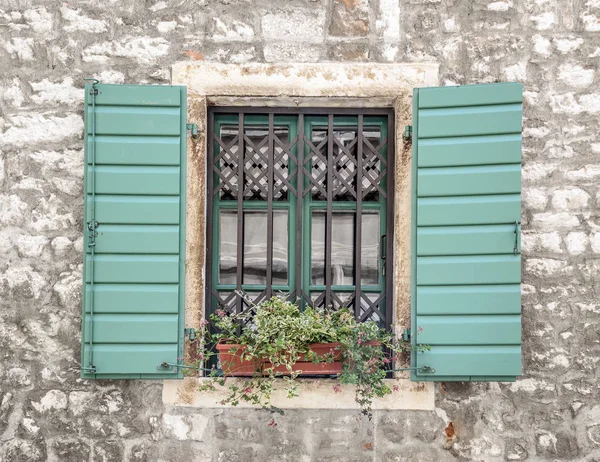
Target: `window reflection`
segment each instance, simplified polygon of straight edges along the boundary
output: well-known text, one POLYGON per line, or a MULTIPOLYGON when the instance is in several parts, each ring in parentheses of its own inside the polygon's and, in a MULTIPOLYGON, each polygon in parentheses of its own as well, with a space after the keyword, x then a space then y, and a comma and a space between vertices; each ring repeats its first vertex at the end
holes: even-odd
MULTIPOLYGON (((267 212, 244 212, 244 230, 243 283, 266 285, 267 277, 267 212)), ((272 273, 272 284, 287 284, 288 237, 287 212, 283 211, 273 211, 273 250, 272 273)))
MULTIPOLYGON (((333 212, 332 217, 331 262, 331 277, 332 285, 355 285, 355 244, 356 237, 355 212, 333 212)), ((368 211, 362 214, 361 261, 361 285, 377 285, 379 280, 379 242, 380 238, 379 217, 377 212, 368 211)), ((311 275, 311 285, 325 285, 326 213, 323 209, 312 212, 311 255, 312 264, 311 275)))

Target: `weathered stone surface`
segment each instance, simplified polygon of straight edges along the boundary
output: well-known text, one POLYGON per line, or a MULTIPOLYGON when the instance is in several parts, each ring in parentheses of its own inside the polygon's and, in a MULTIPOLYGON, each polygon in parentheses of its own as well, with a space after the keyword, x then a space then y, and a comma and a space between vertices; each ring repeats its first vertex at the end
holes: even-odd
POLYGON ((98 1, 5 0, 0 6, 0 190, 0 461, 87 460, 327 461, 566 460, 600 460, 599 362, 600 207, 600 93, 598 89, 600 48, 600 5, 597 0, 499 1, 409 0, 294 0, 286 3, 263 0, 166 0, 106 2, 98 1), (356 419, 355 413, 343 411, 289 411, 283 416, 245 410, 189 409, 162 405, 160 382, 82 381, 79 376, 83 196, 83 77, 96 77, 105 83, 169 83, 171 65, 184 59, 232 63, 261 62, 428 62, 440 64, 440 86, 513 80, 524 82, 523 184, 523 378, 512 384, 449 384, 439 386, 435 412, 375 411, 372 421, 356 419), (448 444, 443 431, 451 421, 458 435, 448 444), (267 426, 273 416, 277 427, 267 426))
POLYGON ((367 36, 369 32, 369 25, 368 8, 369 4, 368 0, 334 0, 332 12, 332 17, 329 28, 329 33, 331 36, 348 37, 354 37, 367 36))

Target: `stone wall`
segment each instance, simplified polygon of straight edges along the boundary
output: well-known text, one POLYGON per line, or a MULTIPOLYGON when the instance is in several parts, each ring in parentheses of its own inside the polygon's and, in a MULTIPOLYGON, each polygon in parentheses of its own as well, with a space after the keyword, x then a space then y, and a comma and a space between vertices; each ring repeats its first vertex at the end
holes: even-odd
POLYGON ((3 0, 0 4, 0 380, 0 460, 107 460, 294 461, 569 460, 600 461, 600 211, 600 94, 597 71, 600 55, 600 3, 596 0, 273 0, 92 0, 61 3, 51 0, 3 0), (174 61, 201 60, 226 62, 423 61, 440 63, 441 85, 517 80, 524 82, 523 271, 524 378, 514 384, 458 383, 438 386, 436 412, 376 411, 373 421, 360 420, 350 411, 288 411, 273 428, 266 425, 270 417, 259 411, 170 408, 161 404, 161 382, 82 381, 79 377, 82 200, 82 78, 95 76, 105 83, 166 83, 174 61))

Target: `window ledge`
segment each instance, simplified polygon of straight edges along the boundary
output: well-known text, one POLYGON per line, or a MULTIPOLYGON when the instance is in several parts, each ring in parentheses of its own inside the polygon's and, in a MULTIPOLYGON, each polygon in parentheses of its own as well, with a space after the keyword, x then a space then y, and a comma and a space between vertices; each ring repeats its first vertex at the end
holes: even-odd
MULTIPOLYGON (((339 385, 340 391, 333 390, 337 381, 327 379, 298 379, 298 397, 291 399, 287 398, 283 387, 274 391, 272 401, 273 405, 282 409, 359 409, 354 400, 354 387, 350 385, 339 385)), ((434 385, 430 382, 412 382, 407 379, 387 379, 387 384, 395 390, 390 394, 373 402, 373 409, 384 410, 434 410, 434 385)), ((170 405, 199 408, 224 408, 233 406, 224 406, 218 403, 226 396, 226 389, 218 386, 216 391, 198 391, 202 382, 211 379, 203 378, 187 378, 183 380, 167 380, 163 382, 163 404, 170 405)), ((250 408, 257 406, 241 402, 237 407, 250 408)), ((244 382, 242 378, 228 378, 228 384, 233 381, 244 382)))

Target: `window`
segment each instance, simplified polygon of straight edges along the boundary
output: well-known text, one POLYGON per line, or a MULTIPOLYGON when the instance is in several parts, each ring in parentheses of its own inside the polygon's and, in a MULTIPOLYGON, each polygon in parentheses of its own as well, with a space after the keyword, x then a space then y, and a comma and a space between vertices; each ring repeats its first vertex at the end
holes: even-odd
POLYGON ((391 110, 336 111, 316 110, 271 110, 216 107, 209 110, 209 156, 207 250, 207 309, 210 314, 218 308, 237 313, 250 309, 251 302, 257 303, 276 294, 283 294, 304 306, 311 305, 336 309, 348 307, 360 321, 374 320, 383 326, 391 325, 391 288, 390 283, 392 242, 386 238, 392 226, 393 194, 393 179, 388 165, 393 165, 393 119, 391 110))

